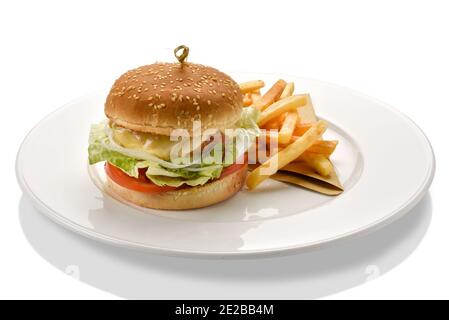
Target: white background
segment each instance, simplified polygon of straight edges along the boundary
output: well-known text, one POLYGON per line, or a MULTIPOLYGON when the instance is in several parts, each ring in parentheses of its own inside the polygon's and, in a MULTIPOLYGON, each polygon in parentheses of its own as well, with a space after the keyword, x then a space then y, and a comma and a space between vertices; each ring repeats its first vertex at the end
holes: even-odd
POLYGON ((85 93, 110 84, 119 75, 130 68, 158 60, 172 60, 171 48, 186 43, 191 49, 190 61, 216 66, 224 71, 247 71, 291 74, 325 80, 353 88, 385 101, 411 117, 426 133, 433 144, 437 161, 437 172, 431 189, 432 217, 430 226, 420 245, 405 261, 379 279, 329 297, 339 298, 449 298, 448 282, 449 259, 447 255, 449 208, 446 200, 449 157, 447 139, 449 97, 449 7, 446 1, 193 1, 42 1, 2 1, 0 5, 0 66, 2 155, 1 160, 2 175, 1 190, 3 208, 0 215, 0 298, 114 298, 114 296, 75 280, 47 263, 29 244, 22 231, 18 216, 18 208, 21 192, 15 180, 14 168, 15 156, 20 143, 31 127, 47 114, 64 103, 85 93))

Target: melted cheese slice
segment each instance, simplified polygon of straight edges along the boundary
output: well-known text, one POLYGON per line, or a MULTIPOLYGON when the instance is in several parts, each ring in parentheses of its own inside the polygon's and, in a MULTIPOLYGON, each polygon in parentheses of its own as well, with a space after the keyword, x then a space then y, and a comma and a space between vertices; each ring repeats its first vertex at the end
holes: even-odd
POLYGON ((117 143, 123 147, 131 149, 139 149, 144 150, 164 160, 170 160, 170 152, 173 146, 179 143, 179 141, 170 141, 170 136, 166 136, 149 133, 144 133, 132 131, 124 128, 113 127, 113 137, 116 143, 117 143))

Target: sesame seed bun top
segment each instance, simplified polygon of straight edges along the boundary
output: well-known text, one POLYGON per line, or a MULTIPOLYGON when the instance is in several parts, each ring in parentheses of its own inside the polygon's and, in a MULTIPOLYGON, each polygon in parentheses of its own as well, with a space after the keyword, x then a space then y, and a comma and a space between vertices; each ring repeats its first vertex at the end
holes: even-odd
POLYGON ((168 135, 175 129, 186 129, 191 133, 194 120, 201 120, 202 130, 210 128, 222 130, 233 127, 240 117, 243 105, 241 92, 238 85, 231 77, 211 67, 190 63, 157 63, 130 70, 117 79, 111 89, 105 104, 105 114, 111 121, 120 126, 137 131, 168 135))

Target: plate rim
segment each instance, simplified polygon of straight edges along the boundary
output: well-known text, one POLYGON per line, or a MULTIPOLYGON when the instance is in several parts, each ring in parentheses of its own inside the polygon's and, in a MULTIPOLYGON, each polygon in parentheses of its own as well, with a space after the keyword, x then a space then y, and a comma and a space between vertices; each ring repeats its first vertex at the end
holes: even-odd
POLYGON ((241 251, 222 251, 218 252, 210 251, 200 251, 185 249, 181 250, 156 246, 115 238, 97 231, 93 231, 68 219, 54 211, 35 195, 22 176, 21 167, 21 156, 22 150, 29 137, 38 126, 52 116, 70 106, 96 94, 101 91, 95 90, 87 93, 64 104, 45 116, 30 129, 19 146, 16 157, 15 166, 16 179, 23 193, 42 214, 66 229, 93 240, 118 247, 148 252, 162 255, 201 258, 253 258, 291 254, 326 247, 371 233, 399 219, 413 208, 424 196, 428 190, 435 176, 436 162, 434 150, 430 141, 425 133, 411 118, 392 106, 378 99, 348 87, 329 82, 306 77, 301 77, 292 75, 257 72, 231 72, 229 73, 252 74, 287 77, 306 80, 348 91, 352 94, 368 99, 389 111, 393 112, 412 125, 414 129, 421 134, 428 146, 431 159, 426 177, 411 197, 398 208, 382 218, 371 223, 345 233, 313 242, 275 248, 263 249, 256 249, 241 251))

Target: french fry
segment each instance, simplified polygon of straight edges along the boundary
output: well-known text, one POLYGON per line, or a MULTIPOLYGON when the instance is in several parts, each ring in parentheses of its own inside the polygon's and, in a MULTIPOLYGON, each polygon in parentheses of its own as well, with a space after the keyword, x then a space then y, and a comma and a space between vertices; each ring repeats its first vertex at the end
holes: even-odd
POLYGON ((250 106, 253 102, 252 98, 251 100, 251 95, 250 93, 246 93, 243 98, 243 104, 246 108, 246 106, 250 106))
POLYGON ((274 103, 267 108, 261 112, 259 119, 259 126, 262 126, 270 120, 286 112, 291 111, 296 111, 297 108, 303 106, 307 103, 307 96, 303 95, 294 95, 296 96, 291 96, 278 101, 274 103))
POLYGON ((286 83, 284 80, 280 79, 260 98, 257 102, 253 103, 253 106, 261 111, 263 110, 275 102, 279 98, 283 91, 286 85, 286 83))
POLYGON ((277 120, 279 119, 273 119, 266 123, 263 127, 263 129, 270 130, 274 130, 272 129, 279 130, 282 124, 283 123, 277 120))
POLYGON ((320 140, 316 142, 307 150, 308 153, 321 154, 327 157, 329 157, 335 150, 338 143, 338 141, 336 140, 326 141, 328 140, 320 140))
POLYGON ((294 130, 293 135, 295 136, 299 136, 303 135, 306 131, 310 129, 310 127, 314 124, 310 123, 301 123, 298 121, 294 130))
POLYGON ((297 158, 315 142, 319 139, 327 128, 327 124, 325 121, 321 120, 315 124, 301 137, 277 153, 272 156, 266 161, 247 175, 246 186, 251 190, 275 173, 280 169, 297 158))
POLYGON ((280 130, 285 119, 287 113, 283 113, 277 117, 270 120, 266 123, 263 126, 264 129, 269 129, 267 130, 273 129, 280 130))
POLYGON ((292 96, 295 88, 293 82, 289 82, 285 87, 279 98, 279 100, 283 99, 289 96, 292 96))
POLYGON ((240 89, 243 94, 248 93, 259 90, 263 87, 265 86, 265 85, 264 81, 260 80, 252 80, 254 81, 250 81, 242 83, 239 84, 240 89))
MULTIPOLYGON (((305 151, 305 153, 318 154, 324 155, 325 157, 329 157, 335 150, 338 143, 338 140, 317 140, 312 146, 305 151)), ((280 148, 285 148, 286 146, 281 143, 279 139, 279 133, 275 133, 271 132, 271 133, 262 134, 267 142, 268 143, 271 139, 275 139, 280 148)), ((301 136, 292 136, 291 142, 298 140, 301 136)), ((303 161, 300 156, 297 160, 299 161, 303 161)))
POLYGON ((278 135, 278 142, 281 144, 285 144, 289 143, 292 137, 293 133, 294 130, 299 117, 297 112, 295 111, 291 111, 293 112, 288 112, 283 123, 278 135))
POLYGON ((330 175, 333 169, 332 165, 329 159, 324 156, 325 155, 310 153, 309 152, 301 155, 301 159, 304 161, 311 167, 319 174, 324 177, 326 177, 330 175))
MULTIPOLYGON (((277 144, 279 144, 278 139, 279 139, 278 134, 278 132, 271 132, 267 130, 268 131, 262 132, 259 136, 259 137, 263 137, 267 142, 267 144, 270 140, 274 140, 273 139, 277 141, 277 144)), ((272 130, 271 128, 270 130, 272 130)))

